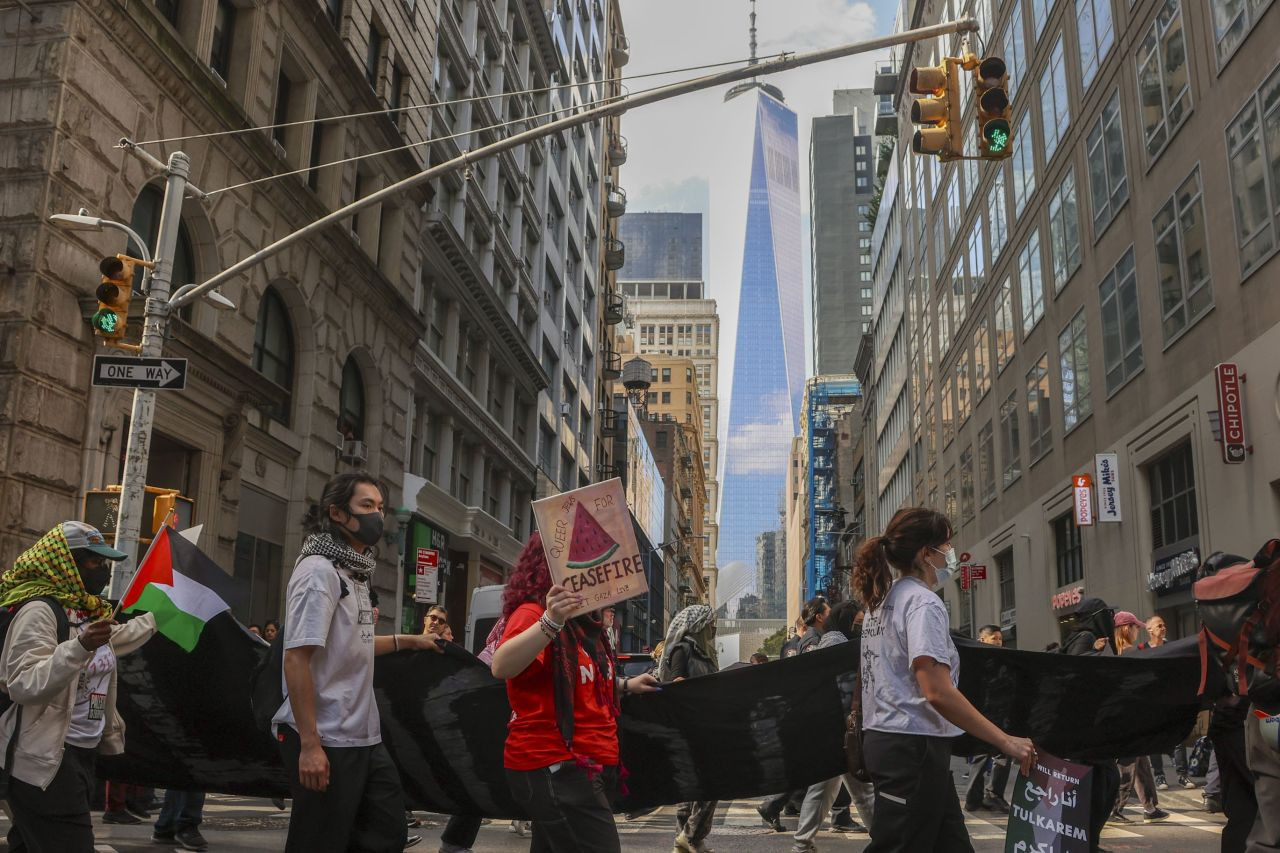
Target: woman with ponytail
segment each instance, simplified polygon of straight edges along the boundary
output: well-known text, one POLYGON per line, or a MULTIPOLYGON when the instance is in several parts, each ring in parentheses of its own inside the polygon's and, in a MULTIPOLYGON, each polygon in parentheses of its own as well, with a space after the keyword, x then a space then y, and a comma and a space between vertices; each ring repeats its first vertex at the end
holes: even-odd
POLYGON ((951 543, 954 528, 944 514, 924 508, 906 508, 894 515, 883 535, 867 539, 858 550, 853 580, 854 594, 867 608, 862 631, 861 663, 864 757, 876 794, 867 853, 972 851, 950 769, 950 738, 965 731, 1017 760, 1027 772, 1036 755, 1030 740, 1010 736, 986 719, 958 690, 959 657, 950 635, 947 608, 933 591, 949 578, 957 562, 951 543))
POLYGON ((532 853, 612 853, 621 849, 612 811, 612 800, 619 782, 620 765, 616 722, 619 694, 657 691, 658 681, 650 674, 621 679, 615 678, 615 656, 598 611, 575 616, 585 598, 553 583, 538 532, 525 545, 503 594, 504 635, 492 659, 492 674, 506 680, 512 713, 503 757, 511 792, 533 823, 532 853))

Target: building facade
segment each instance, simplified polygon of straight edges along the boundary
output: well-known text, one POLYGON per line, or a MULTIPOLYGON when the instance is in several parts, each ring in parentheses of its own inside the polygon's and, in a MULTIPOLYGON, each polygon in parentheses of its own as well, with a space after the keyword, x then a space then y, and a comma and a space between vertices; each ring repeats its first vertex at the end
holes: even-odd
MULTIPOLYGON (((88 388, 89 361, 98 344, 87 329, 98 258, 127 248, 107 235, 53 231, 46 217, 82 207, 154 237, 163 186, 140 162, 109 147, 119 137, 172 140, 147 147, 162 159, 180 145, 193 160, 192 181, 210 197, 186 199, 174 265, 174 284, 197 282, 347 202, 490 141, 537 115, 593 99, 617 58, 620 30, 616 3, 544 13, 541 3, 512 0, 409 4, 334 0, 308 12, 277 3, 244 6, 211 1, 120 6, 93 2, 9 12, 3 45, 20 61, 6 89, 16 108, 5 132, 33 154, 3 190, 19 215, 4 226, 14 259, 4 336, 13 348, 1 367, 7 401, 27 400, 0 415, 6 455, 0 476, 14 512, 4 523, 0 559, 9 560, 58 519, 80 517, 85 491, 119 482, 130 406, 125 391, 88 388), (111 34, 82 50, 45 52, 82 29, 111 34), (581 83, 564 96, 541 93, 555 78, 581 83), (65 150, 64 164, 51 169, 34 152, 65 150), (21 95, 36 90, 50 93, 38 103, 21 95)), ((474 586, 502 581, 530 529, 529 499, 537 492, 539 422, 567 372, 592 416, 606 350, 593 344, 610 289, 608 182, 618 158, 600 126, 568 139, 525 146, 358 213, 348 222, 278 255, 221 290, 238 308, 220 313, 203 303, 173 319, 165 353, 191 359, 189 389, 160 397, 147 481, 196 499, 194 522, 206 525, 202 548, 252 588, 243 621, 275 618, 302 535, 298 522, 331 474, 356 465, 378 477, 388 497, 388 535, 375 579, 387 627, 413 630, 422 612, 413 600, 416 561, 432 550, 441 571, 435 597, 450 604, 459 630, 474 586), (561 229, 546 225, 557 180, 565 193, 561 229), (576 248, 583 272, 566 272, 576 248), (559 345, 547 360, 546 338, 559 345)), ((574 486, 593 469, 579 419, 556 435, 572 457, 574 486)))
POLYGON ((718 511, 720 496, 719 475, 720 458, 719 449, 720 411, 718 392, 720 357, 720 322, 715 300, 706 298, 707 286, 702 277, 702 214, 635 212, 622 219, 620 235, 628 247, 628 266, 619 273, 618 284, 626 304, 628 343, 619 345, 620 351, 634 351, 652 360, 654 356, 674 356, 693 359, 700 411, 694 414, 701 422, 700 437, 706 493, 701 563, 712 602, 718 585, 717 554, 719 539, 718 511))
MULTIPOLYGON (((1280 19, 1274 9, 1156 0, 1129 5, 1092 1, 1046 3, 992 2, 966 5, 1010 66, 1014 153, 1006 163, 945 165, 911 154, 905 119, 897 148, 898 201, 877 214, 902 228, 901 274, 887 270, 880 318, 906 311, 908 384, 918 391, 906 415, 913 457, 903 498, 941 507, 957 522, 957 546, 989 569, 971 601, 954 587, 945 591, 957 628, 997 621, 1024 648, 1058 640, 1055 612, 1087 593, 1144 616, 1160 612, 1175 637, 1191 634, 1195 621, 1189 586, 1196 563, 1215 549, 1249 554, 1280 525, 1280 459, 1259 449, 1279 446, 1280 293, 1267 285, 1279 275, 1276 188, 1263 165, 1280 149, 1274 92, 1280 81, 1274 50, 1280 19), (1078 524, 1071 479, 1079 474, 1108 486, 1078 524), (1232 429, 1221 442, 1222 393, 1232 429)), ((951 38, 903 50, 897 68, 931 64, 958 47, 951 38)), ((941 3, 906 6, 904 27, 936 22, 944 13, 941 3)), ((898 478, 882 465, 878 476, 883 525, 898 478)), ((895 78, 900 116, 910 108, 903 73, 895 78)), ((874 371, 892 373, 890 354, 874 371)))
POLYGON ((870 208, 874 194, 876 161, 873 132, 879 97, 870 89, 836 90, 833 94, 833 114, 814 118, 810 137, 811 277, 813 316, 813 365, 817 375, 846 374, 852 371, 860 334, 870 330, 873 300, 870 208))
POLYGON ((757 87, 744 95, 757 101, 742 260, 733 373, 722 485, 718 565, 720 573, 717 607, 754 588, 757 575, 755 564, 757 535, 774 528, 786 490, 787 462, 792 438, 796 435, 805 373, 797 128, 796 114, 771 92, 757 87))

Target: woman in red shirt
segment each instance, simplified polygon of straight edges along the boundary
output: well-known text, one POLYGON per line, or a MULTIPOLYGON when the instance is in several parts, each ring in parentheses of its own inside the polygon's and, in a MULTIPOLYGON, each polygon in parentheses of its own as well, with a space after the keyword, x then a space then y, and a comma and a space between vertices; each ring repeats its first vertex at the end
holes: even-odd
POLYGON ((584 597, 552 584, 539 533, 534 533, 524 548, 503 594, 504 635, 492 661, 492 674, 506 680, 512 715, 503 758, 512 795, 533 821, 532 853, 612 853, 621 849, 611 805, 618 781, 619 754, 616 722, 619 693, 658 690, 657 680, 648 674, 626 679, 615 678, 615 657, 598 612, 568 618, 583 605, 584 597))

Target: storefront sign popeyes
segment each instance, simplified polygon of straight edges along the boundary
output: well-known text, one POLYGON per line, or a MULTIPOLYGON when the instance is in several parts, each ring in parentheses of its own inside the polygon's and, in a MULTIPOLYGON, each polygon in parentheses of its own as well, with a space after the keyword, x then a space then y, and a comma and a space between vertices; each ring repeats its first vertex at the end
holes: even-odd
POLYGON ((1220 413, 1223 461, 1228 464, 1240 464, 1245 461, 1246 447, 1240 372, 1236 363, 1219 363, 1215 369, 1215 373, 1220 413))
POLYGON ((590 611, 648 592, 644 560, 638 548, 621 480, 616 478, 533 502, 533 508, 553 582, 587 598, 584 605, 576 614, 590 611))
POLYGON ((1078 586, 1059 592, 1051 596, 1051 608, 1055 610, 1061 609, 1079 604, 1082 599, 1084 590, 1083 586, 1078 586))
POLYGON ((1118 522, 1122 521, 1120 496, 1118 453, 1100 453, 1095 455, 1095 460, 1097 495, 1097 521, 1102 522, 1118 522))
POLYGON ((1091 477, 1086 474, 1073 476, 1073 504, 1075 523, 1077 527, 1093 525, 1093 505, 1091 487, 1091 477))

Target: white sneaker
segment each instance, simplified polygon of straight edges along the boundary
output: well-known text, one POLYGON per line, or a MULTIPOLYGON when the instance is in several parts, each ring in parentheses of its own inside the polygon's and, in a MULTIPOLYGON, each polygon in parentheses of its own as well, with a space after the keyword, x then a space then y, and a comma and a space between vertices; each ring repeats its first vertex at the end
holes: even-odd
POLYGON ((674 843, 673 853, 699 853, 696 845, 686 835, 682 830, 676 837, 674 843))

